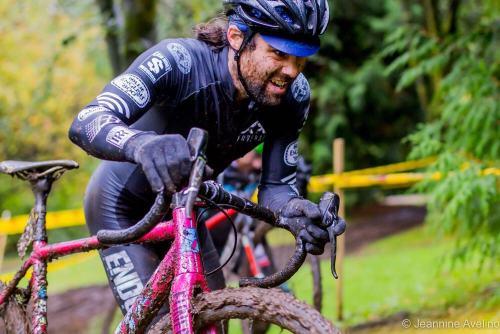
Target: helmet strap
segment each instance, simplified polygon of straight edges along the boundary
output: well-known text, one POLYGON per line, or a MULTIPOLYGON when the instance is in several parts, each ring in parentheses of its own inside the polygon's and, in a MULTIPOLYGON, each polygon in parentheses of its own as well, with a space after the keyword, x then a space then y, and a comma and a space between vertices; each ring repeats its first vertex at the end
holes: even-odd
POLYGON ((246 93, 249 97, 252 100, 256 103, 258 102, 257 101, 256 97, 252 94, 248 88, 248 86, 247 82, 243 77, 241 72, 240 63, 240 56, 244 49, 248 44, 255 34, 254 30, 248 29, 244 36, 242 43, 239 48, 238 50, 235 50, 234 61, 235 59, 237 65, 238 79, 241 82, 244 89, 246 93))

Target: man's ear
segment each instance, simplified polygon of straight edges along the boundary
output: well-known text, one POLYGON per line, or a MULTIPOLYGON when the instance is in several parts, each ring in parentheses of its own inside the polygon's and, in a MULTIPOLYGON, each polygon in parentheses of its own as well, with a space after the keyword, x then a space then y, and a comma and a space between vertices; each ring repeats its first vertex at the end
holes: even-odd
POLYGON ((237 27, 237 26, 229 24, 228 29, 226 34, 227 38, 227 39, 231 48, 235 50, 239 50, 240 47, 243 42, 244 36, 243 32, 240 31, 237 27))

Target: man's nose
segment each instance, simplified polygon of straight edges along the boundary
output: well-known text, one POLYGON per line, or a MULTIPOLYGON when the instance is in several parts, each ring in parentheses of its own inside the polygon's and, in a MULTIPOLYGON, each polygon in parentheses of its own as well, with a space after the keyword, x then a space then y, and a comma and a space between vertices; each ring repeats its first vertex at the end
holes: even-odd
POLYGON ((302 70, 303 66, 304 60, 298 57, 294 56, 289 56, 284 65, 282 69, 282 73, 294 79, 298 76, 302 70))

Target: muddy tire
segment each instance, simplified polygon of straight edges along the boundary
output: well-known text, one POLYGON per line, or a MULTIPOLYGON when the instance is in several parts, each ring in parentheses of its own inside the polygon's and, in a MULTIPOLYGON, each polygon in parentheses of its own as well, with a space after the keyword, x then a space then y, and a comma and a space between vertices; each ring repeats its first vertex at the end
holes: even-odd
MULTIPOLYGON (((22 292, 19 290, 12 296, 7 301, 4 305, 0 306, 0 332, 8 334, 26 334, 30 333, 30 320, 28 316, 26 303, 22 302, 25 298, 22 292)), ((4 290, 4 285, 0 281, 0 291, 4 290)))
MULTIPOLYGON (((265 289, 250 287, 244 288, 229 288, 199 295, 193 301, 193 314, 195 331, 197 332, 207 325, 231 319, 238 319, 259 320, 274 324, 293 333, 315 333, 319 334, 340 333, 329 321, 322 317, 320 313, 308 305, 297 300, 293 296, 278 289, 265 289)), ((147 334, 171 333, 171 326, 169 317, 164 317, 147 334)))

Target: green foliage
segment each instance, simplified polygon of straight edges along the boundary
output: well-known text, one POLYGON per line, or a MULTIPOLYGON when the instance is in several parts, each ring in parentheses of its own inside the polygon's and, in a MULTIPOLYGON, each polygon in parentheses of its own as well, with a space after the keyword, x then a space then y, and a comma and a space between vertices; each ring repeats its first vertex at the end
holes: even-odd
POLYGON ((413 91, 407 90, 399 92, 394 89, 395 83, 393 78, 388 78, 384 75, 385 65, 382 58, 376 56, 385 34, 394 31, 395 19, 400 16, 399 9, 392 1, 375 2, 338 0, 331 2, 331 26, 322 38, 322 46, 318 56, 312 58, 306 68, 306 74, 311 84, 312 96, 312 105, 310 119, 304 129, 301 141, 301 151, 313 161, 314 173, 321 174, 331 171, 331 143, 334 138, 343 137, 346 141, 346 170, 361 168, 402 161, 408 152, 408 146, 399 141, 411 132, 417 122, 422 120, 422 114, 416 97, 413 91))
MULTIPOLYGON (((68 128, 77 112, 94 97, 104 84, 110 72, 98 23, 98 17, 92 0, 78 1, 61 1, 51 0, 39 2, 2 1, 0 5, 1 22, 0 27, 0 64, 0 132, 0 160, 32 160, 73 159, 80 163, 81 168, 67 173, 55 184, 48 202, 49 210, 65 209, 81 207, 86 184, 96 162, 68 140, 68 128)), ((2 174, 0 178, 0 214, 27 214, 34 202, 34 198, 27 183, 2 174)), ((71 235, 72 231, 62 230, 56 233, 66 236, 71 235)), ((16 238, 8 238, 12 246, 16 238)))
POLYGON ((158 34, 160 39, 168 38, 191 37, 193 28, 196 24, 207 21, 223 11, 223 9, 220 0, 207 0, 203 1, 191 0, 186 0, 182 1, 160 1, 159 5, 157 25, 158 27, 158 34))
POLYGON ((438 34, 431 32, 418 24, 408 23, 387 36, 380 57, 395 57, 385 71, 387 75, 401 75, 397 87, 400 90, 413 85, 425 85, 425 91, 431 96, 424 107, 429 110, 428 122, 419 126, 417 131, 407 138, 413 147, 409 158, 420 158, 437 155, 437 162, 429 168, 429 172, 438 172, 442 175, 439 181, 426 181, 419 185, 418 190, 429 194, 429 220, 439 233, 451 233, 458 236, 456 255, 465 260, 473 249, 480 249, 485 259, 498 257, 498 246, 500 239, 500 198, 498 176, 484 172, 487 168, 500 166, 500 147, 498 125, 500 114, 498 78, 500 67, 498 46, 500 29, 498 25, 499 6, 487 1, 480 6, 463 5, 458 12, 456 29, 447 31, 441 27, 438 34))

